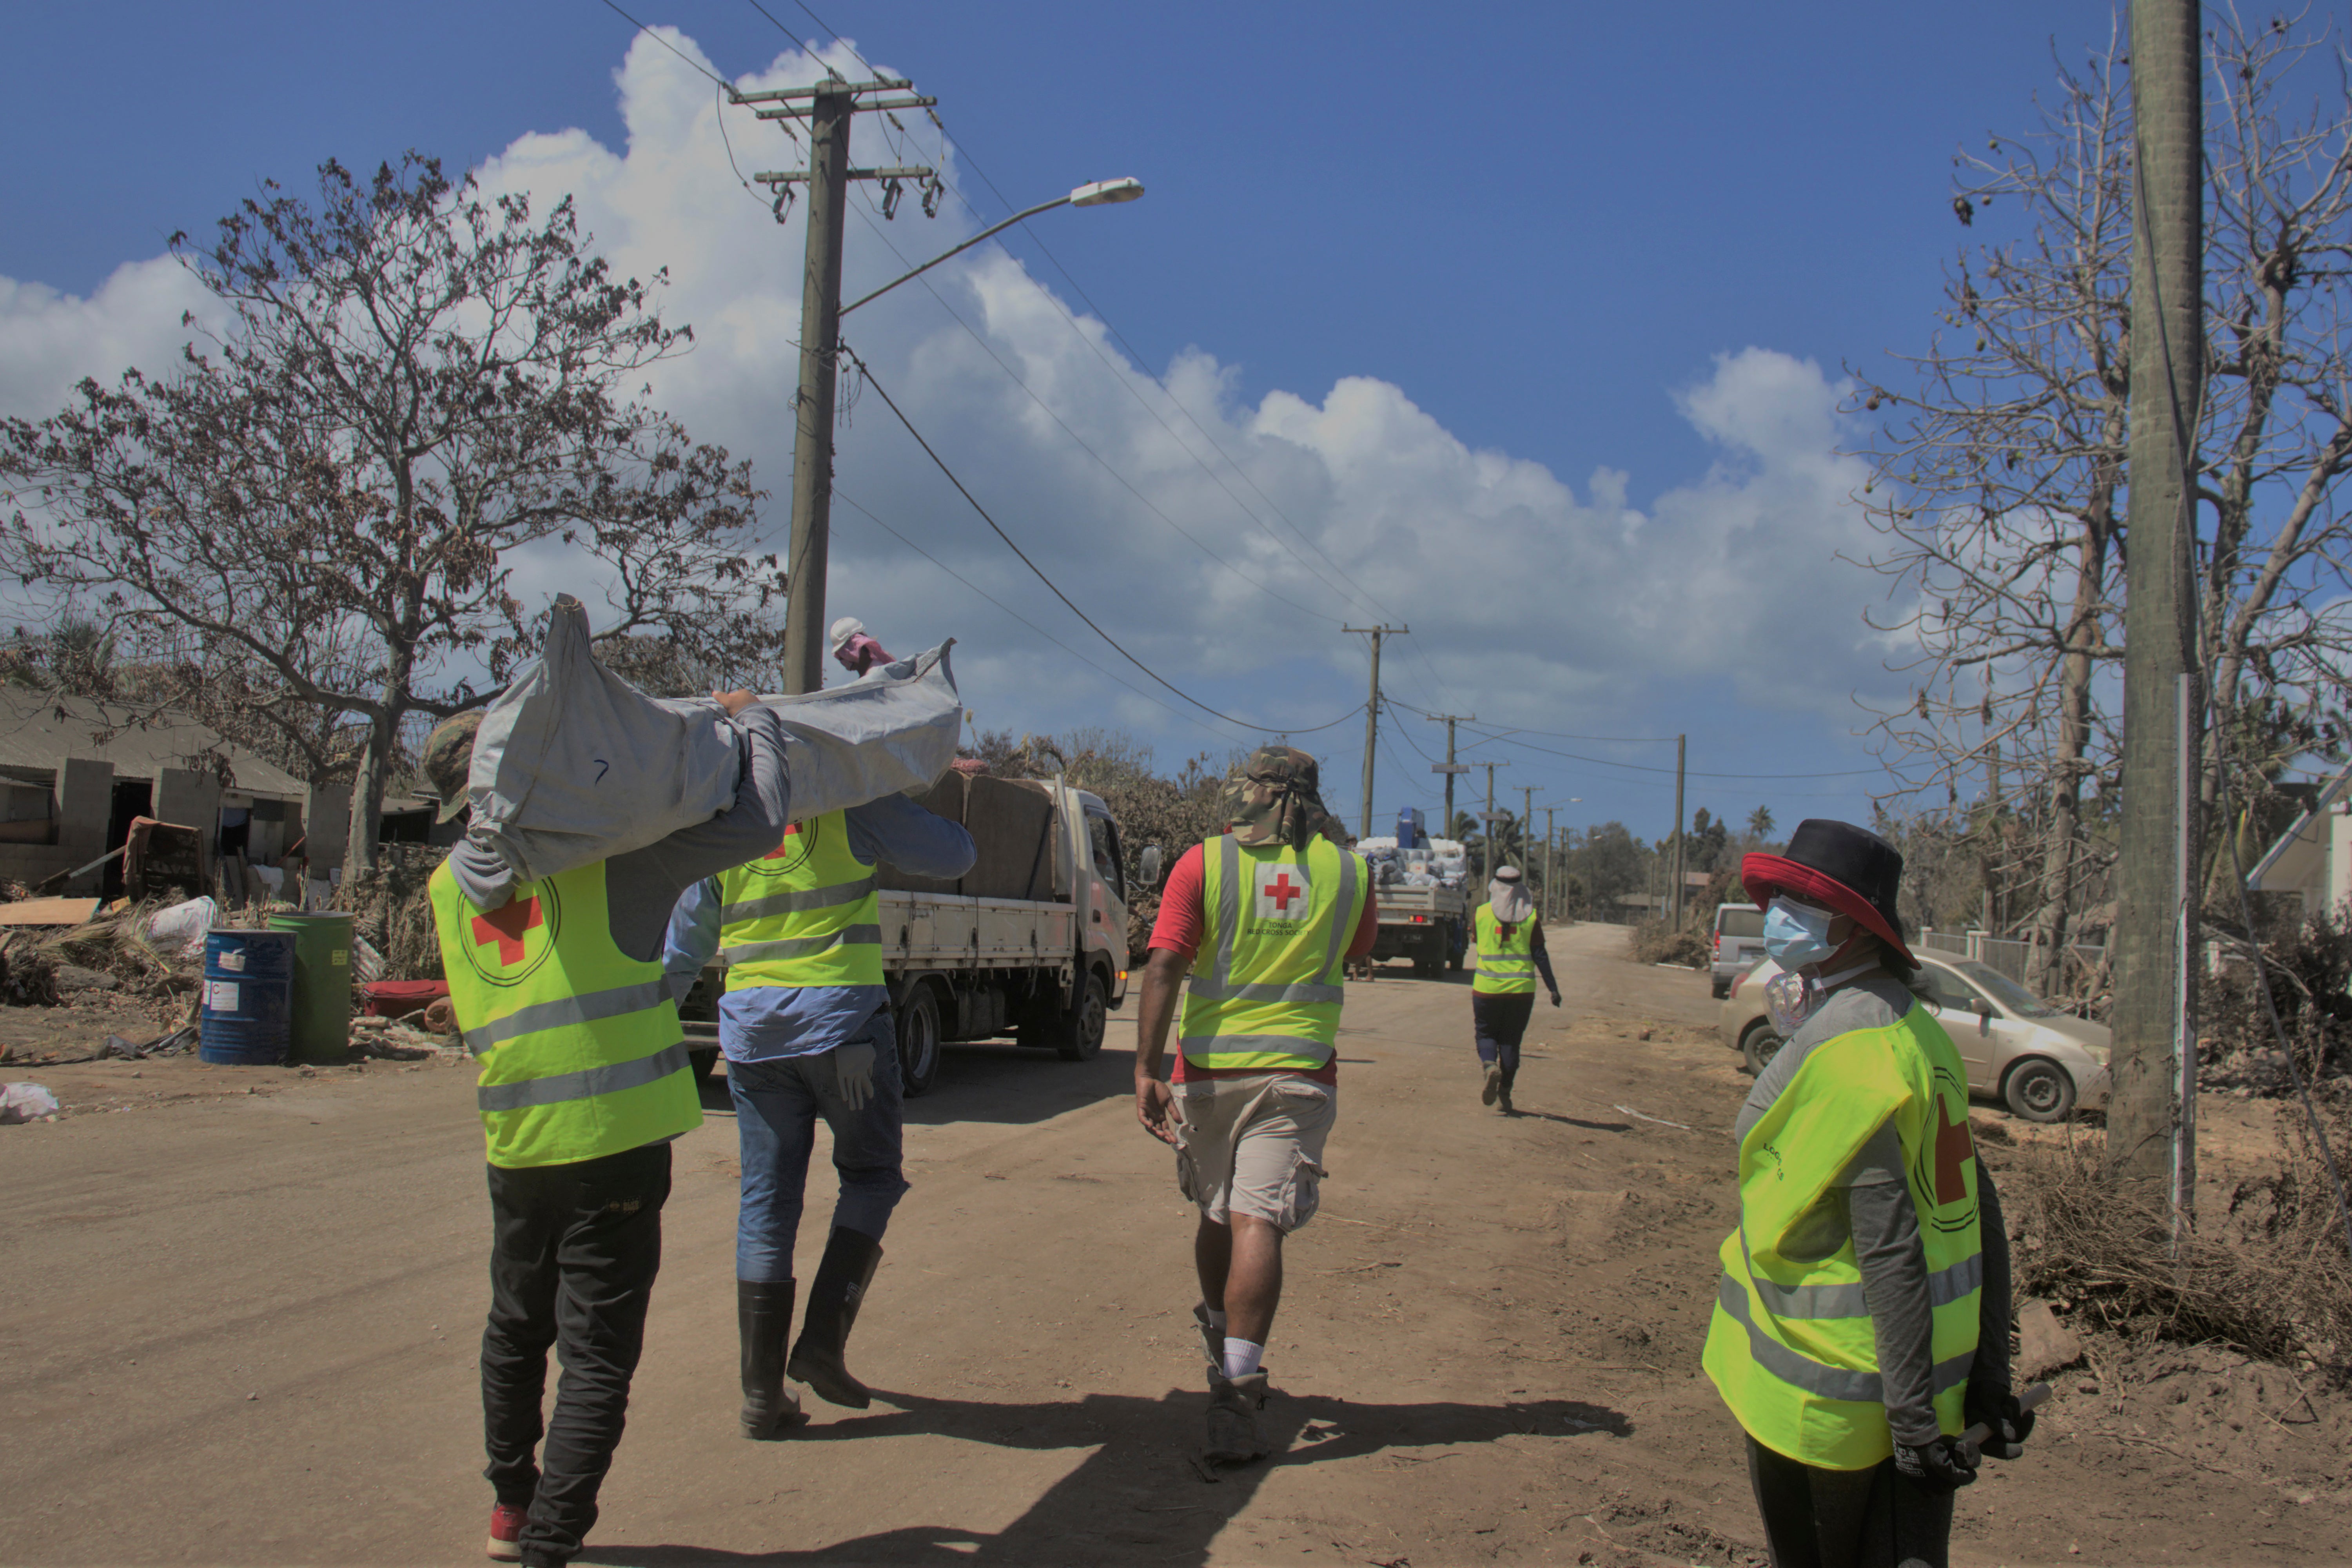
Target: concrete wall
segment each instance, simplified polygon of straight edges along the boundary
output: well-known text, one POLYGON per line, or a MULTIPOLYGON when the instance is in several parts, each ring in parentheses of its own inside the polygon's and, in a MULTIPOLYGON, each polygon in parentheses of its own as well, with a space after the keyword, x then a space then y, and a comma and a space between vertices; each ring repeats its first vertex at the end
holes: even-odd
MULTIPOLYGON (((58 763, 53 784, 58 846, 73 868, 100 857, 109 847, 105 840, 111 816, 113 769, 110 761, 68 757, 58 763)), ((100 893, 106 868, 102 867, 69 883, 66 892, 88 897, 100 893)))
POLYGON ((342 784, 315 784, 310 787, 302 814, 309 842, 304 853, 310 863, 311 876, 323 879, 330 868, 341 868, 346 863, 352 797, 350 786, 342 784))
MULTIPOLYGON (((0 844, 0 878, 32 885, 60 871, 68 870, 96 856, 97 850, 87 856, 56 846, 0 844)), ((97 892, 97 872, 70 891, 85 895, 97 892)))
POLYGON ((216 776, 209 773, 164 768, 156 774, 151 816, 163 823, 195 827, 203 833, 208 855, 217 841, 221 786, 216 776))

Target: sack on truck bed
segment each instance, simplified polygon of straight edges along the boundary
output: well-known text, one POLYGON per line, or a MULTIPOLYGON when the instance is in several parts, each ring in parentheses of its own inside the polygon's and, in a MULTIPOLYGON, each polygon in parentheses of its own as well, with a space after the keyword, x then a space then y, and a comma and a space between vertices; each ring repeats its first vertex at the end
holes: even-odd
MULTIPOLYGON (((734 725, 711 700, 651 699, 594 658, 586 615, 579 601, 564 595, 551 611, 543 648, 487 710, 475 742, 468 781, 474 827, 523 880, 534 880, 649 845, 724 811, 735 798, 741 766, 734 725)), ((919 656, 882 667, 842 686, 801 696, 761 696, 759 704, 776 712, 786 732, 793 816, 800 820, 931 784, 953 762, 963 714, 948 658, 951 641, 919 656)))

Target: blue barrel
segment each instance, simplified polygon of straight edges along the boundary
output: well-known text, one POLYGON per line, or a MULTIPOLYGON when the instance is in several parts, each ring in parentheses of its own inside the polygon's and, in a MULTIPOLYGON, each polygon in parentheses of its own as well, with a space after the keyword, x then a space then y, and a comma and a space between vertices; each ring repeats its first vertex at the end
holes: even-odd
POLYGON ((278 1065, 288 1057, 296 934, 283 931, 216 929, 206 934, 199 1054, 204 1062, 224 1065, 278 1065))

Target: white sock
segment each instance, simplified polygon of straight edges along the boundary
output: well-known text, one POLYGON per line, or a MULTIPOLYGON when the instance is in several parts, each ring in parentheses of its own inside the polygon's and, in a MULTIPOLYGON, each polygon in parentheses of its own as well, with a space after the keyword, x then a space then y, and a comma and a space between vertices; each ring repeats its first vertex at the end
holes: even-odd
POLYGON ((1228 1336, 1224 1341, 1223 1356, 1223 1370, 1227 1379, 1237 1378, 1256 1372, 1260 1366, 1264 1352, 1263 1344, 1228 1336))
POLYGON ((1210 1310, 1202 1308, 1209 1326, 1222 1332, 1226 1326, 1227 1317, 1225 1311, 1219 1310, 1210 1310))

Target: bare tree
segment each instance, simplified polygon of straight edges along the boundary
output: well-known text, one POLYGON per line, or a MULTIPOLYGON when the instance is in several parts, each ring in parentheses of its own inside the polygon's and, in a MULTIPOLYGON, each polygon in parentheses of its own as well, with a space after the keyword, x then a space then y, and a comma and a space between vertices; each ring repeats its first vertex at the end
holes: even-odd
MULTIPOLYGON (((1948 274, 1939 328, 1926 353, 1896 357, 1906 375, 1864 381, 1856 403, 1884 416, 1864 502, 1885 542, 1869 563, 1910 590, 1905 607, 1874 624, 1916 641, 1915 702, 1877 722, 1885 744, 1954 802, 1982 790, 1986 875, 2021 892, 2037 984, 2048 984, 2085 896, 2113 863, 2112 834, 2090 830, 2119 789, 2126 496, 2128 478, 2133 130, 2125 47, 2114 37, 2078 70, 2062 65, 2035 129, 1958 155, 1954 213, 1970 228, 2013 206, 2004 239, 1966 247, 1948 274)), ((2284 17, 2251 27, 2216 9, 2206 51, 2205 391, 2189 421, 2199 500, 2200 661, 2218 722, 2206 739, 2205 799, 2214 802, 2234 765, 2270 768, 2326 736, 2320 719, 2339 690, 2348 634, 2341 565, 2352 535, 2337 505, 2337 486, 2352 458, 2352 345, 2344 333, 2345 247, 2352 237, 2352 122, 2339 82, 2312 83, 2326 42, 2284 17), (2321 107, 2294 119, 2295 95, 2316 84, 2321 107)))
POLYGON ((520 564, 606 579, 613 609, 599 636, 658 639, 698 666, 756 667, 779 643, 769 608, 783 587, 774 557, 749 554, 759 491, 722 448, 692 443, 676 421, 623 395, 625 380, 690 340, 652 311, 646 282, 614 278, 581 233, 568 196, 540 220, 523 196, 484 197, 469 176, 456 183, 413 153, 362 183, 332 162, 321 167, 316 207, 271 187, 221 222, 209 247, 174 236, 174 251, 226 308, 228 323, 168 379, 127 373, 112 389, 87 380, 59 415, 0 426, 0 473, 31 489, 0 534, 0 569, 54 592, 103 604, 179 674, 178 696, 230 728, 273 727, 321 769, 352 768, 354 868, 373 866, 385 783, 400 761, 403 726, 475 705, 526 648, 526 608, 513 581, 520 564))

